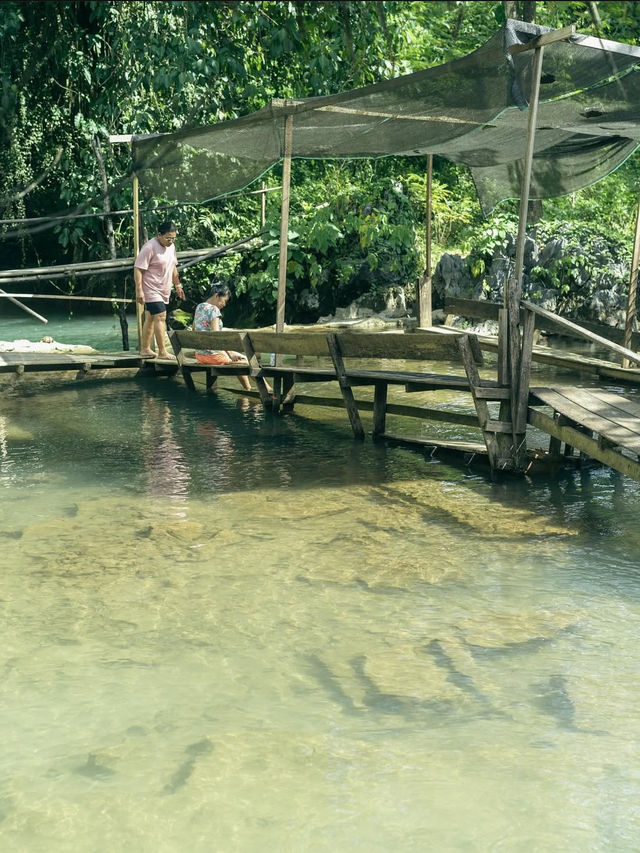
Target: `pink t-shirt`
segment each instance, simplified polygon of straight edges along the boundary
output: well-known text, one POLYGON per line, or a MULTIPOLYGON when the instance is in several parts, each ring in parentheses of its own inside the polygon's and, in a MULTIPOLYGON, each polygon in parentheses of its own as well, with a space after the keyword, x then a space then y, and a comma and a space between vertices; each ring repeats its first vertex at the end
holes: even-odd
POLYGON ((176 254, 174 244, 167 247, 162 246, 156 238, 152 238, 143 245, 135 261, 134 266, 142 271, 142 289, 145 302, 157 302, 161 301, 168 305, 171 292, 173 270, 176 264, 176 254))

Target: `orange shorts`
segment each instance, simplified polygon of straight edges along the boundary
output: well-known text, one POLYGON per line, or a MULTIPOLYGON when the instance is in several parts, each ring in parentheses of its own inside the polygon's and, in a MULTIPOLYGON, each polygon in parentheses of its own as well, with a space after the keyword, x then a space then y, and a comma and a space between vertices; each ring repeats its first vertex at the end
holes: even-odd
POLYGON ((205 355, 195 352, 195 357, 197 361, 203 364, 216 365, 223 365, 232 363, 232 359, 224 351, 220 351, 205 355))

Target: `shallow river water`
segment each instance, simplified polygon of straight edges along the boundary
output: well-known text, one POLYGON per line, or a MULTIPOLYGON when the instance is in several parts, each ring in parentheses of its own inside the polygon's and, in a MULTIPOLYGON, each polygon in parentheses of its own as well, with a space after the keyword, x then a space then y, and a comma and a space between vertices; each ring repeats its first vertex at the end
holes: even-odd
POLYGON ((0 610, 2 618, 0 725, 4 735, 0 767, 0 850, 41 853, 127 850, 154 853, 181 851, 389 851, 632 851, 640 848, 640 669, 637 650, 640 625, 640 486, 604 468, 529 480, 500 482, 400 448, 353 442, 344 413, 274 417, 229 392, 190 395, 177 381, 152 379, 52 385, 46 393, 8 394, 0 399, 0 610))

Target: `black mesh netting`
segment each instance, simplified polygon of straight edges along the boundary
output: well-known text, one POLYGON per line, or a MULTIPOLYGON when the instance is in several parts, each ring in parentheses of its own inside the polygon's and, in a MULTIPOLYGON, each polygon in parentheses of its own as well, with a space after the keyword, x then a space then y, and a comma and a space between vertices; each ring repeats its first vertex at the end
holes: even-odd
MULTIPOLYGON (((511 20, 483 46, 467 56, 444 65, 336 95, 289 101, 276 100, 252 115, 210 126, 134 139, 134 164, 144 194, 180 202, 201 202, 243 189, 283 158, 285 115, 293 114, 293 158, 329 158, 435 155, 470 166, 485 212, 503 198, 518 197, 525 150, 534 50, 509 55, 509 45, 528 42, 548 29, 511 20)), ((640 143, 640 48, 576 34, 572 39, 545 45, 530 197, 543 198, 565 194, 597 181, 619 166, 640 143)))

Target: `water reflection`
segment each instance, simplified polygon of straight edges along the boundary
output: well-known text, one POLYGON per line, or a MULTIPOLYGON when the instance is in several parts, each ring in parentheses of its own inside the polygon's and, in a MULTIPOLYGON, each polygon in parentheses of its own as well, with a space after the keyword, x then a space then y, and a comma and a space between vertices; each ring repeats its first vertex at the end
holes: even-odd
POLYGON ((156 398, 150 394, 142 394, 142 451, 145 469, 148 479, 149 494, 155 497, 164 497, 176 500, 186 500, 190 482, 190 471, 189 466, 175 432, 172 411, 167 402, 156 398))

